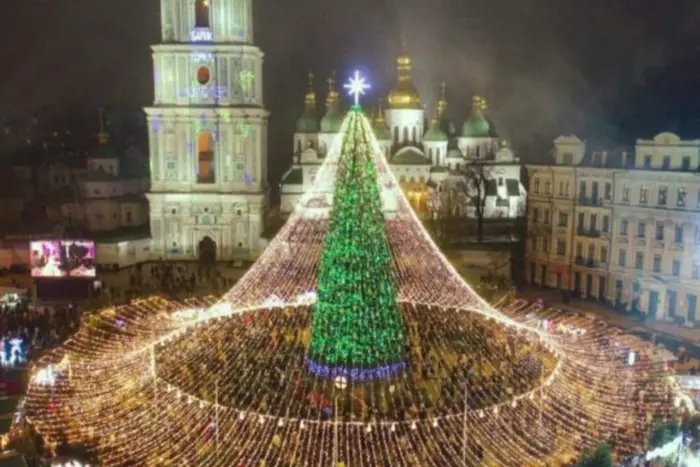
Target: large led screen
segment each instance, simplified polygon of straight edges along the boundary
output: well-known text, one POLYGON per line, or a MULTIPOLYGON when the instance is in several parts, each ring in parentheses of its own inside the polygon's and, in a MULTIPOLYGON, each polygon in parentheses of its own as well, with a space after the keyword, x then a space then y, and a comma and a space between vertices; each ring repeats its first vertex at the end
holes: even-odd
POLYGON ((35 241, 30 243, 31 255, 31 273, 33 277, 53 278, 70 277, 95 277, 96 273, 95 264, 95 247, 94 242, 81 240, 51 240, 47 241, 35 241))

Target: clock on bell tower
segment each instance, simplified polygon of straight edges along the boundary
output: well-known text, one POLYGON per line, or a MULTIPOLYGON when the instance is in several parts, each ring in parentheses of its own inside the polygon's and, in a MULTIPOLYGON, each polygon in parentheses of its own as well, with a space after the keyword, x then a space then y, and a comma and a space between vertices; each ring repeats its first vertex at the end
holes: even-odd
POLYGON ((155 256, 176 259, 194 259, 200 254, 199 243, 206 237, 214 241, 218 260, 246 259, 259 255, 264 209, 267 204, 267 112, 264 108, 262 92, 262 71, 263 53, 253 42, 252 0, 161 0, 162 43, 152 46, 154 67, 154 105, 144 109, 148 120, 151 172, 151 189, 149 196, 151 216, 152 251, 155 256))

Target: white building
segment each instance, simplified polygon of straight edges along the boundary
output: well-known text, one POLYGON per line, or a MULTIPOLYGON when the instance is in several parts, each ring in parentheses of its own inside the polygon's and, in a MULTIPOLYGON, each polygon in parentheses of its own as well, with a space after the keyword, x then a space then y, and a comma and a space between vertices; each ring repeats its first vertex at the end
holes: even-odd
POLYGON ((550 166, 527 166, 530 180, 527 254, 528 276, 531 283, 571 290, 583 296, 607 301, 614 305, 662 319, 682 319, 695 323, 700 292, 700 222, 696 217, 700 204, 700 178, 697 173, 700 162, 700 140, 684 141, 672 133, 661 133, 652 140, 637 140, 635 152, 626 153, 587 152, 583 142, 572 136, 557 138, 554 150, 555 164, 550 166))
MULTIPOLYGON (((388 95, 388 108, 383 108, 382 101, 372 117, 375 134, 390 164, 392 170, 419 214, 428 214, 442 197, 442 192, 446 181, 456 182, 464 178, 458 173, 471 164, 483 164, 490 183, 484 189, 486 196, 485 217, 516 217, 521 214, 525 202, 526 192, 520 181, 520 164, 510 148, 500 142, 493 125, 485 114, 486 106, 482 98, 475 97, 471 113, 459 132, 454 131, 454 124, 446 117, 447 103, 444 82, 434 117, 428 121, 418 93, 412 81, 410 58, 404 55, 397 59, 397 83, 388 95)), ((330 144, 339 131, 344 117, 336 87, 335 77, 330 77, 325 116, 318 120, 316 94, 310 81, 303 114, 298 121, 294 141, 293 166, 281 177, 281 211, 286 214, 292 211, 302 193, 309 188, 330 144)))
POLYGON ((201 258, 207 261, 245 259, 257 256, 263 246, 261 238, 267 201, 267 112, 263 107, 262 84, 263 53, 253 43, 253 21, 252 0, 161 0, 162 43, 153 47, 155 104, 145 109, 148 121, 151 169, 150 214, 153 259, 181 260, 201 258))

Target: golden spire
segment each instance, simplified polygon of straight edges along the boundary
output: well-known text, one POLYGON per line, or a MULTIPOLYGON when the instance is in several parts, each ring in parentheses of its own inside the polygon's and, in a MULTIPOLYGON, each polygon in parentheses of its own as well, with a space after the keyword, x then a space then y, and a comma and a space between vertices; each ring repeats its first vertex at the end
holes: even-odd
POLYGON ((313 87, 313 82, 314 74, 310 71, 308 75, 309 86, 308 91, 305 97, 305 108, 308 110, 316 110, 316 94, 313 87))
POLYGON ((377 107, 377 114, 374 121, 374 124, 378 126, 382 125, 386 125, 383 112, 383 99, 379 97, 377 107))
POLYGON ((440 97, 437 103, 437 118, 441 118, 443 117, 448 105, 446 98, 446 82, 443 81, 440 86, 440 97))
POLYGON ((439 127, 440 124, 441 112, 438 105, 438 107, 435 111, 433 117, 431 121, 431 126, 438 127, 439 127))
POLYGON ((99 120, 100 130, 97 135, 99 143, 103 145, 107 144, 109 137, 109 135, 106 130, 105 125, 104 109, 100 108, 99 111, 99 120))
POLYGON ((473 110, 476 111, 484 112, 488 108, 485 99, 478 95, 474 95, 473 98, 473 110))
POLYGON ((327 109, 339 103, 339 95, 336 89, 336 80, 335 78, 336 74, 335 70, 333 70, 330 77, 327 81, 328 83, 329 89, 325 104, 327 109))

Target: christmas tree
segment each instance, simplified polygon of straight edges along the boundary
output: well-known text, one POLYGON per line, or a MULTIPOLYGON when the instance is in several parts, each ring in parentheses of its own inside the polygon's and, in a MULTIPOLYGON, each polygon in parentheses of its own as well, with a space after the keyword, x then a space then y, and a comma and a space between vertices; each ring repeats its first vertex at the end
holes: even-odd
POLYGON ((355 106, 349 113, 339 159, 329 229, 324 239, 324 248, 319 266, 317 280, 317 301, 313 309, 311 325, 311 340, 307 362, 310 372, 325 377, 343 376, 351 380, 367 380, 387 377, 399 372, 405 367, 404 354, 404 327, 397 301, 397 289, 393 273, 390 246, 385 227, 376 167, 372 159, 371 131, 359 107, 355 106))

